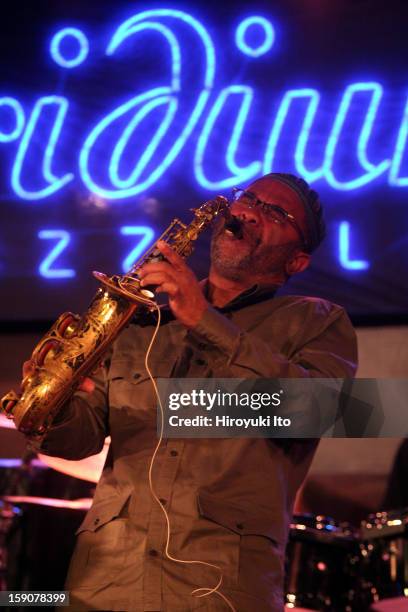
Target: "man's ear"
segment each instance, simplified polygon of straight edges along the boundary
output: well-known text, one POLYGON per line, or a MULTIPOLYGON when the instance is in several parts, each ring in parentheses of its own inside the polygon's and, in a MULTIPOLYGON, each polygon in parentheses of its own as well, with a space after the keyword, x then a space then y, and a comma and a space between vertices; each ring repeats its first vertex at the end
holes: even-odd
POLYGON ((303 251, 299 251, 288 260, 285 265, 285 271, 288 276, 292 276, 293 275, 301 272, 305 270, 309 266, 311 259, 311 255, 303 251))

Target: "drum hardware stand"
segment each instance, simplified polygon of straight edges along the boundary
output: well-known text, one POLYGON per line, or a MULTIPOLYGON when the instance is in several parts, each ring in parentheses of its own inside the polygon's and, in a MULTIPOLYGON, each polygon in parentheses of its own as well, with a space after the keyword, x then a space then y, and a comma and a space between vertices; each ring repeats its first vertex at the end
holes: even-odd
MULTIPOLYGON (((0 496, 0 591, 7 591, 7 537, 14 521, 16 517, 21 515, 22 511, 18 508, 14 507, 10 502, 2 501, 0 496)), ((9 475, 3 480, 1 494, 4 495, 26 493, 31 472, 31 464, 36 455, 32 451, 27 449, 21 459, 21 464, 17 469, 11 470, 9 475)))
POLYGON ((21 458, 21 465, 15 469, 11 469, 8 476, 2 484, 2 489, 0 495, 23 495, 28 494, 28 487, 30 478, 32 475, 32 461, 36 458, 36 454, 31 450, 27 449, 21 458))
POLYGON ((7 536, 11 528, 13 522, 15 518, 21 511, 15 508, 9 503, 0 501, 0 591, 4 591, 7 590, 7 582, 6 578, 7 574, 7 536))

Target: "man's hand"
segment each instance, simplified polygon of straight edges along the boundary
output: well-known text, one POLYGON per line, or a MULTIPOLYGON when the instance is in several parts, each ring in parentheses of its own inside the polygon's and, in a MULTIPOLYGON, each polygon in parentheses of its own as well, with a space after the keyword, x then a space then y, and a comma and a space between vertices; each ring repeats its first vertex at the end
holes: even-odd
MULTIPOLYGON (((95 384, 90 378, 84 377, 78 387, 78 389, 87 393, 92 393, 95 388, 95 384)), ((35 364, 33 360, 28 360, 23 363, 22 373, 24 378, 35 372, 35 364)))
POLYGON ((35 368, 35 366, 34 361, 30 360, 28 360, 23 363, 22 371, 23 377, 24 378, 33 373, 35 368))
POLYGON ((203 294, 196 276, 179 255, 165 242, 159 241, 157 246, 167 261, 147 263, 140 271, 141 285, 146 286, 153 285, 157 286, 156 292, 164 292, 168 294, 170 307, 175 317, 188 328, 193 328, 201 319, 209 304, 203 294))

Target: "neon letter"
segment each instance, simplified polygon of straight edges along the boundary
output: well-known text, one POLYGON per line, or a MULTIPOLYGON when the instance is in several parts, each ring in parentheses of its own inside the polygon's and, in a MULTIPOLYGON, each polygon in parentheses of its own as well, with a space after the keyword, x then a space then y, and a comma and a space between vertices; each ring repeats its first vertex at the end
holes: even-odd
POLYGON ((137 235, 138 236, 142 236, 141 240, 137 244, 122 262, 122 269, 124 272, 128 272, 132 266, 154 240, 154 231, 149 226, 123 226, 119 229, 122 235, 131 236, 137 235))
POLYGON ((342 190, 348 190, 357 188, 367 184, 386 171, 390 166, 390 160, 384 160, 376 166, 368 161, 366 150, 383 91, 382 86, 376 82, 356 83, 347 87, 344 93, 328 142, 326 149, 325 164, 325 176, 328 183, 333 187, 342 190), (371 92, 371 97, 368 110, 359 136, 357 152, 357 158, 362 168, 366 170, 366 174, 352 180, 344 182, 337 180, 332 171, 333 160, 337 144, 348 112, 350 108, 353 97, 357 92, 371 92))
POLYGON ((296 167, 300 174, 310 182, 323 176, 323 166, 313 171, 307 170, 304 163, 305 152, 310 131, 319 104, 320 96, 316 90, 308 88, 303 89, 289 90, 284 95, 278 110, 270 136, 267 144, 266 149, 263 167, 263 173, 266 174, 272 171, 276 149, 282 130, 284 123, 290 109, 293 100, 302 98, 309 99, 309 101, 296 147, 295 156, 296 167))
POLYGON ((346 221, 342 221, 339 226, 339 258, 341 266, 346 269, 351 270, 364 270, 368 269, 370 265, 368 261, 364 260, 353 260, 349 259, 350 241, 350 223, 346 221))
POLYGON ((64 68, 72 68, 81 64, 87 57, 89 50, 89 44, 87 38, 80 29, 70 27, 72 28, 64 28, 55 34, 51 40, 50 49, 50 53, 55 62, 64 68), (69 38, 70 38, 76 41, 78 48, 71 58, 65 57, 61 52, 60 46, 63 40, 69 38))
POLYGON ((14 98, 8 96, 0 98, 0 107, 10 107, 14 111, 15 117, 15 125, 14 129, 8 132, 0 131, 0 142, 9 142, 16 139, 20 136, 24 126, 25 118, 24 112, 22 107, 20 103, 14 98))
POLYGON ((397 186, 408 186, 408 177, 398 177, 402 160, 407 141, 408 131, 408 99, 407 99, 400 128, 398 134, 395 150, 391 165, 389 177, 389 184, 397 186))
POLYGON ((264 54, 270 50, 275 40, 275 34, 274 29, 270 21, 260 16, 252 16, 243 20, 239 25, 236 31, 235 38, 237 47, 245 54, 251 57, 258 57, 264 54), (248 44, 245 39, 246 31, 253 25, 258 26, 263 32, 264 39, 262 43, 255 47, 248 44))
POLYGON ((194 160, 194 166, 196 178, 200 185, 208 189, 219 189, 239 184, 257 175, 261 167, 261 163, 258 161, 251 162, 246 168, 241 168, 236 164, 235 157, 241 136, 253 98, 253 91, 251 87, 240 85, 236 85, 225 88, 221 91, 208 116, 198 140, 194 160), (227 167, 234 175, 217 181, 212 181, 207 178, 204 173, 203 164, 205 152, 211 133, 218 118, 228 99, 231 94, 238 94, 243 97, 241 103, 238 113, 229 141, 226 156, 227 167))
POLYGON ((70 241, 70 233, 64 230, 42 230, 38 232, 38 237, 44 240, 55 239, 59 240, 47 256, 41 263, 38 269, 40 274, 44 277, 49 278, 73 278, 76 274, 73 269, 50 269, 51 266, 62 252, 68 245, 70 241))
POLYGON ((145 11, 135 15, 121 24, 114 34, 107 48, 107 55, 113 55, 119 46, 132 35, 145 30, 152 30, 161 34, 169 44, 172 64, 171 86, 154 88, 136 96, 120 106, 108 115, 93 128, 86 139, 80 155, 79 163, 82 179, 90 190, 104 197, 115 199, 130 197, 136 195, 155 183, 177 157, 196 124, 207 102, 214 81, 215 65, 215 54, 212 42, 206 30, 199 22, 183 11, 168 9, 158 9, 145 11), (170 127, 180 104, 176 96, 181 90, 181 54, 179 42, 172 30, 158 21, 159 18, 174 19, 192 28, 203 44, 205 53, 203 88, 191 113, 177 138, 173 139, 170 148, 145 178, 141 176, 161 144, 170 127), (136 110, 115 145, 109 164, 109 179, 114 189, 101 187, 92 176, 91 163, 92 151, 100 139, 116 120, 121 119, 125 114, 136 110), (127 178, 119 177, 120 162, 131 137, 144 118, 160 106, 167 106, 166 113, 160 125, 154 133, 139 160, 127 178), (146 21, 153 18, 155 21, 146 21))
MULTIPOLYGON (((56 177, 52 171, 51 165, 55 149, 62 127, 68 107, 68 102, 66 98, 57 96, 41 97, 36 103, 31 114, 20 142, 12 172, 12 186, 16 194, 24 199, 31 200, 37 200, 49 196, 59 190, 70 181, 73 179, 73 173, 68 173, 61 177, 56 177), (54 106, 57 108, 56 117, 47 141, 45 138, 46 146, 42 161, 42 174, 48 185, 37 191, 30 191, 23 187, 21 183, 21 179, 22 169, 43 108, 54 106)), ((37 134, 36 142, 41 141, 37 134)))

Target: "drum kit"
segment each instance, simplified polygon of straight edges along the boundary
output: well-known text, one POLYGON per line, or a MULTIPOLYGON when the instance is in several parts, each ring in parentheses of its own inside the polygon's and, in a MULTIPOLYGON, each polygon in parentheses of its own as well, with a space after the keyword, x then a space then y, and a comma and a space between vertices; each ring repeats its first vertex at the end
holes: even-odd
MULTIPOLYGON (((408 609, 408 509, 404 511, 380 512, 368 516, 359 529, 323 516, 308 514, 295 514, 292 521, 286 555, 285 612, 307 610, 334 612, 397 612, 408 609)), ((92 502, 93 486, 99 479, 109 446, 109 439, 99 455, 80 461, 69 461, 44 455, 24 457, 20 459, 0 458, 0 590, 61 590, 74 542, 74 533, 92 502), (57 497, 48 497, 50 490, 57 497)), ((4 435, 4 428, 10 428, 10 435, 21 436, 10 422, 0 416, 0 435, 4 435)))
POLYGON ((346 523, 339 523, 327 517, 308 514, 297 514, 293 517, 287 549, 285 590, 286 596, 286 611, 314 610, 332 612, 361 612, 368 610, 379 612, 391 612, 408 611, 408 509, 399 511, 379 512, 368 516, 357 529, 346 523))
POLYGON ((0 590, 62 590, 74 544, 74 534, 91 505, 94 485, 99 479, 109 446, 108 440, 103 451, 97 456, 81 461, 69 461, 44 455, 24 454, 25 442, 24 437, 16 431, 12 422, 0 414, 0 434, 2 442, 0 453, 0 590), (14 454, 16 458, 10 458, 10 454, 14 454))

